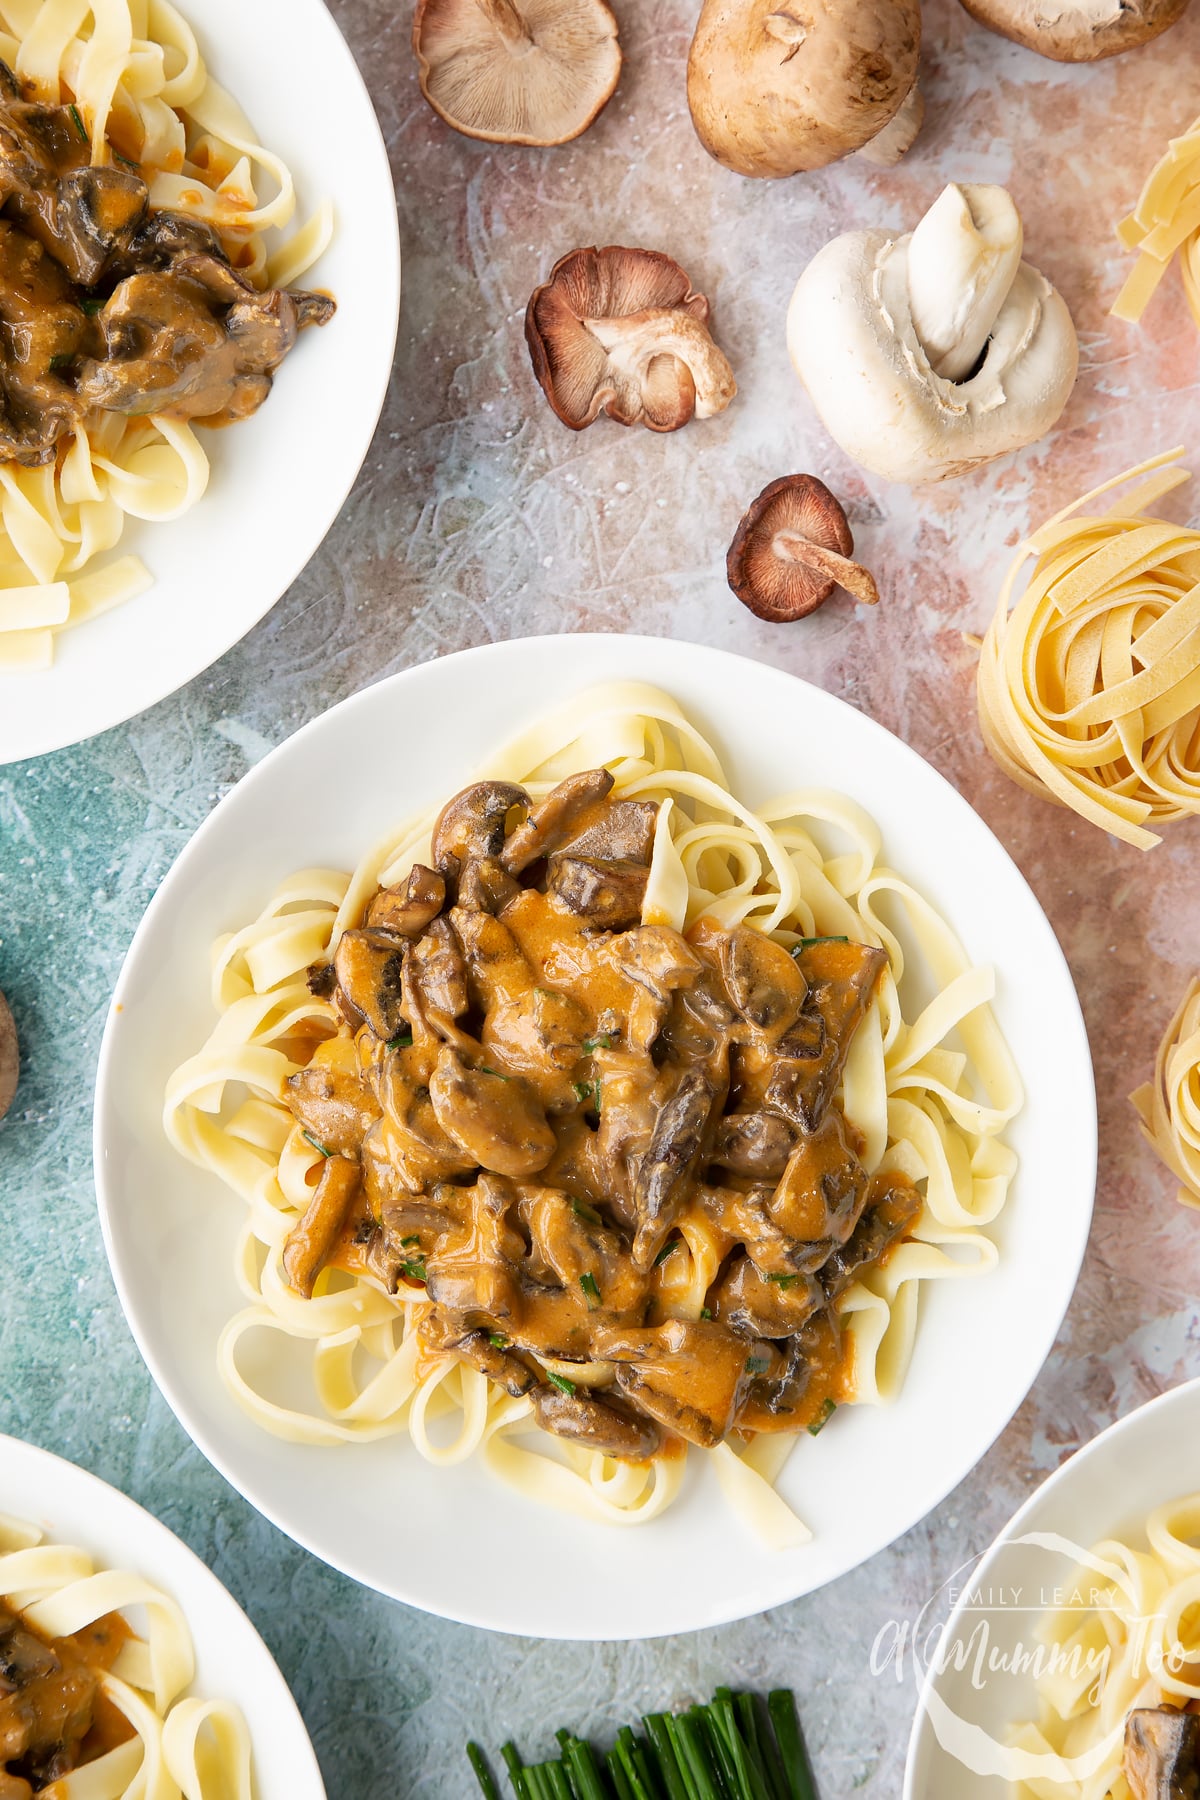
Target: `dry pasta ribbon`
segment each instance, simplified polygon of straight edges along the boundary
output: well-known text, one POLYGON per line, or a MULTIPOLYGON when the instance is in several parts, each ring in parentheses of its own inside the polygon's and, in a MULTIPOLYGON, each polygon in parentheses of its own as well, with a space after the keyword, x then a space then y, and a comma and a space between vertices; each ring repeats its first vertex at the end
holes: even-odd
POLYGON ((1140 1117, 1143 1134, 1165 1164, 1181 1183, 1177 1198, 1183 1204, 1200 1210, 1200 975, 1191 979, 1157 1051, 1153 1080, 1137 1089, 1130 1098, 1140 1117))

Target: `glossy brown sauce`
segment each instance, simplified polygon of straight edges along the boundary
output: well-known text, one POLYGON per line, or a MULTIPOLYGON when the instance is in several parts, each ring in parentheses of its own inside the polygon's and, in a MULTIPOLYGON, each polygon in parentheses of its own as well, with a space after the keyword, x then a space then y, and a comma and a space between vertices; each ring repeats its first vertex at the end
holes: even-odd
POLYGON ((537 806, 504 784, 479 784, 447 806, 433 835, 433 862, 395 890, 381 890, 311 982, 331 998, 344 1024, 288 1085, 286 1100, 323 1157, 309 1207, 284 1251, 289 1280, 304 1294, 333 1266, 428 1295, 419 1330, 431 1354, 456 1354, 514 1393, 528 1393, 544 1428, 617 1456, 641 1459, 682 1440, 710 1446, 729 1434, 818 1428, 853 1389, 852 1355, 838 1321, 838 1295, 903 1239, 922 1203, 911 1183, 866 1173, 861 1139, 836 1102, 845 1058, 886 965, 882 951, 830 939, 801 944, 793 955, 755 931, 701 920, 686 933, 640 923, 657 809, 611 799, 603 771, 569 779, 537 806), (689 1243, 702 1273, 687 1284, 689 1243))
POLYGON ((100 1690, 99 1676, 111 1670, 132 1632, 120 1614, 109 1614, 71 1636, 51 1640, 35 1630, 26 1617, 0 1600, 0 1795, 5 1800, 23 1800, 124 1743, 135 1734, 127 1719, 100 1690))

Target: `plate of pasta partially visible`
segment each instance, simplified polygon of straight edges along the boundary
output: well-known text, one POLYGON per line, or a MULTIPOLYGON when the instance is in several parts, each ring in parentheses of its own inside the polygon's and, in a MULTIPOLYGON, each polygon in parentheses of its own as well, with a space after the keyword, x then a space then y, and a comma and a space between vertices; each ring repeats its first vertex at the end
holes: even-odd
POLYGON ((496 644, 401 673, 334 709, 276 751, 222 802, 168 875, 131 948, 105 1032, 94 1121, 104 1239, 127 1318, 157 1382, 198 1446, 257 1507, 312 1551, 376 1589, 448 1618, 543 1637, 624 1638, 691 1630, 787 1601, 854 1567, 923 1517, 971 1469, 1026 1395, 1070 1301, 1090 1224, 1095 1172, 1094 1091, 1079 1005, 1052 931, 1018 872, 967 803, 905 746, 843 703, 775 670, 697 646, 597 635, 496 644))
POLYGON ((0 1789, 14 1800, 44 1792, 84 1800, 178 1800, 181 1794, 240 1800, 325 1800, 325 1790, 308 1735, 289 1689, 260 1636, 215 1576, 170 1531, 122 1494, 60 1457, 0 1435, 0 1642, 4 1679, 0 1687, 0 1789))
POLYGON ((252 627, 295 579, 327 533, 365 458, 387 390, 398 319, 399 253, 393 188, 379 125, 353 58, 321 0, 211 0, 178 9, 168 0, 4 0, 0 5, 0 763, 37 755, 83 739, 137 714, 199 674, 252 627), (322 132, 311 130, 312 95, 321 94, 322 132))

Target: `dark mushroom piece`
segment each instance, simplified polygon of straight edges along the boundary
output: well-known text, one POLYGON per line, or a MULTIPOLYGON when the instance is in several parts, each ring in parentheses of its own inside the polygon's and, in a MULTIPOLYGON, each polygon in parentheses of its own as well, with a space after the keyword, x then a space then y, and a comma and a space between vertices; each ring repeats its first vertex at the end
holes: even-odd
POLYGON ((476 784, 455 796, 442 811, 433 829, 431 852, 435 866, 442 871, 452 867, 456 871, 467 858, 498 858, 504 847, 506 820, 515 807, 528 809, 531 801, 525 790, 511 783, 490 781, 476 784))
POLYGON ((609 799, 597 820, 572 833, 562 846, 575 856, 649 865, 652 856, 659 806, 656 802, 609 799))
POLYGON ((711 1293, 710 1302, 714 1317, 739 1335, 751 1339, 783 1339, 796 1335, 826 1303, 826 1292, 815 1276, 798 1273, 764 1276, 749 1257, 743 1254, 734 1258, 711 1293))
POLYGON ((803 948, 796 957, 809 988, 805 1009, 795 1028, 776 1046, 777 1062, 766 1089, 765 1104, 803 1131, 815 1131, 834 1096, 854 1036, 865 1017, 887 964, 886 952, 868 946, 824 940, 803 948))
POLYGON ((498 915, 521 891, 519 884, 508 874, 499 861, 491 857, 468 857, 462 865, 457 884, 457 904, 463 908, 498 915))
POLYGON ((436 1309, 431 1317, 421 1322, 422 1343, 431 1351, 452 1354, 487 1377, 516 1399, 529 1394, 542 1380, 540 1369, 519 1351, 494 1343, 492 1333, 476 1328, 466 1331, 449 1316, 436 1309))
POLYGON ((313 1064, 294 1075, 285 1084, 282 1098, 297 1121, 315 1143, 328 1152, 354 1158, 359 1154, 365 1138, 380 1116, 380 1110, 369 1090, 351 1074, 320 1064, 313 1064))
POLYGON ((442 1048, 428 1088, 439 1127, 485 1170, 519 1179, 536 1173, 546 1165, 558 1146, 534 1087, 518 1076, 505 1076, 491 1069, 470 1069, 450 1046, 442 1048))
POLYGON ((678 264, 660 252, 613 247, 574 250, 556 264, 548 281, 533 292, 526 314, 525 332, 535 374, 558 418, 572 430, 584 429, 604 413, 623 425, 642 424, 655 431, 675 431, 694 417, 707 418, 726 409, 737 392, 732 370, 708 331, 708 300, 693 291, 688 277, 678 264))
POLYGON ((825 484, 815 477, 801 474, 784 477, 769 484, 751 505, 740 524, 727 557, 727 576, 732 591, 758 618, 782 623, 803 618, 820 607, 838 585, 864 604, 877 604, 880 595, 871 574, 852 560, 853 537, 843 508, 825 484))
POLYGON ((466 965, 459 940, 449 920, 440 916, 432 922, 407 952, 404 967, 405 996, 414 998, 429 1021, 459 1019, 469 1008, 466 965))
POLYGON ((391 933, 376 928, 343 932, 334 955, 333 965, 337 980, 336 996, 343 1001, 353 1022, 367 1024, 377 1039, 388 1042, 404 1030, 403 995, 403 968, 405 942, 391 933))
POLYGON ((525 1242, 514 1221, 517 1196, 510 1183, 492 1174, 482 1174, 472 1189, 459 1190, 465 1216, 452 1229, 442 1234, 425 1258, 427 1293, 443 1313, 463 1322, 464 1329, 477 1326, 490 1330, 506 1330, 522 1311, 524 1286, 520 1267, 525 1255, 525 1242))
POLYGON ((633 1182, 633 1202, 636 1224, 632 1253, 635 1266, 644 1272, 650 1269, 680 1211, 701 1154, 715 1099, 713 1086, 700 1070, 687 1070, 658 1114, 648 1147, 640 1161, 633 1182))
POLYGON ((710 1159, 713 1164, 733 1174, 759 1182, 778 1181, 784 1173, 795 1141, 795 1133, 785 1120, 766 1112, 728 1113, 720 1122, 710 1159))
POLYGON ((15 1095, 19 1077, 19 1048, 15 1025, 12 1014, 4 995, 0 991, 0 1120, 4 1117, 10 1108, 15 1095))
POLYGON ((535 1417, 539 1426, 555 1435, 610 1456, 630 1461, 644 1461, 654 1456, 662 1445, 660 1432, 652 1420, 614 1396, 597 1394, 580 1389, 570 1394, 550 1386, 537 1388, 533 1398, 535 1417))
POLYGON ((808 993, 807 983, 794 958, 783 947, 752 928, 740 926, 720 937, 719 964, 729 999, 745 1020, 769 1036, 780 1037, 796 1023, 808 993))
POLYGON ((546 889, 562 909, 585 920, 599 930, 622 931, 638 924, 641 919, 649 872, 645 864, 604 860, 563 853, 551 858, 546 889))
POLYGON ((374 1087, 384 1114, 363 1140, 361 1154, 367 1193, 376 1217, 382 1217, 390 1200, 404 1201, 441 1182, 472 1173, 479 1166, 473 1156, 440 1129, 422 1070, 409 1072, 406 1053, 397 1049, 384 1058, 374 1071, 374 1087))
POLYGON ((650 1297, 647 1277, 632 1268, 619 1233, 584 1212, 564 1193, 552 1188, 539 1188, 523 1194, 518 1211, 531 1236, 531 1252, 527 1266, 538 1281, 556 1281, 572 1294, 583 1293, 589 1312, 597 1321, 641 1324, 650 1297))
POLYGON ((1123 1769, 1133 1800, 1196 1800, 1200 1792, 1200 1715, 1163 1708, 1131 1711, 1126 1722, 1123 1769))
POLYGON ((291 1287, 305 1298, 311 1298, 316 1280, 335 1248, 361 1187, 361 1171, 358 1164, 336 1155, 327 1159, 307 1210, 288 1235, 283 1252, 283 1266, 291 1287))
POLYGON ((878 1265, 895 1243, 901 1239, 919 1215, 923 1204, 919 1191, 903 1176, 876 1176, 871 1181, 866 1208, 846 1244, 835 1248, 820 1269, 819 1280, 828 1299, 836 1299, 865 1269, 878 1265))
POLYGON ((594 1337, 594 1354, 616 1365, 616 1379, 623 1394, 640 1410, 650 1415, 669 1431, 704 1448, 714 1448, 728 1434, 749 1381, 769 1365, 771 1356, 716 1322, 671 1320, 656 1328, 600 1330, 594 1337))
POLYGON ((0 218, 0 460, 34 468, 54 460, 60 440, 74 429, 79 411, 75 395, 61 372, 83 343, 88 322, 64 273, 37 242, 0 218))
POLYGON ((556 147, 577 137, 590 126, 616 89, 622 61, 616 20, 604 0, 419 0, 414 18, 412 38, 422 94, 439 117, 461 134, 494 142, 556 147))
POLYGON ((403 886, 381 888, 369 903, 364 923, 368 927, 381 927, 409 939, 418 938, 440 913, 446 899, 446 883, 443 875, 420 864, 415 864, 403 886))
POLYGON ((500 854, 501 864, 510 875, 519 876, 533 863, 559 849, 567 842, 574 828, 582 826, 598 809, 613 788, 613 776, 603 768, 567 777, 532 809, 527 818, 509 837, 500 854))
POLYGON ((23 1771, 19 1786, 14 1774, 10 1794, 14 1797, 42 1790, 77 1767, 83 1741, 93 1725, 98 1681, 80 1657, 72 1653, 69 1640, 48 1644, 5 1605, 0 1605, 0 1781, 4 1781, 4 1765, 15 1764, 23 1771))
POLYGON ((796 1246, 809 1246, 795 1266, 811 1271, 821 1267, 834 1247, 845 1244, 857 1225, 867 1202, 870 1178, 848 1141, 846 1123, 838 1111, 828 1114, 814 1131, 801 1134, 796 1143, 784 1174, 767 1206, 768 1217, 796 1246))

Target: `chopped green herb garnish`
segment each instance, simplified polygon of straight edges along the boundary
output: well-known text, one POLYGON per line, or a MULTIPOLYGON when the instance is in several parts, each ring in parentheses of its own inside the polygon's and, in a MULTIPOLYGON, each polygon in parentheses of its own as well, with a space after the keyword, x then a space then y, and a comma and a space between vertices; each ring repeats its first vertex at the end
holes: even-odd
POLYGON ((768 1280, 784 1289, 790 1288, 800 1277, 796 1274, 773 1274, 768 1275, 768 1280))
POLYGON ((806 950, 819 945, 830 943, 847 944, 850 940, 845 936, 819 936, 808 938, 802 938, 793 948, 791 953, 794 957, 806 950))
POLYGON ((603 1225, 603 1220, 598 1211, 587 1203, 573 1198, 571 1202, 572 1209, 576 1216, 588 1223, 595 1225, 603 1225))
POLYGON ((387 1049, 394 1050, 408 1048, 413 1046, 414 1039, 411 1031, 404 1031, 387 1041, 387 1049))
POLYGON ((493 1347, 499 1350, 505 1350, 509 1348, 511 1341, 504 1333, 489 1333, 489 1341, 493 1347))
POLYGON ((703 1320, 711 1321, 713 1316, 711 1309, 707 1307, 701 1308, 700 1318, 703 1320))
POLYGON ((79 303, 82 311, 89 317, 94 317, 102 310, 106 302, 103 298, 84 296, 79 303))
POLYGON ((135 171, 139 171, 141 167, 140 163, 129 158, 114 149, 112 152, 114 159, 126 167, 135 171))
POLYGON ((51 372, 55 372, 67 367, 73 362, 73 355, 69 353, 52 356, 49 363, 49 368, 51 372))
POLYGON ((807 1427, 809 1435, 818 1436, 837 1409, 837 1402, 831 1398, 827 1398, 824 1403, 819 1418, 807 1427))
POLYGON ((409 1247, 419 1245, 420 1241, 420 1234, 412 1234, 401 1238, 401 1247, 409 1247))
POLYGON ((89 136, 83 118, 76 105, 72 104, 67 109, 80 139, 85 143, 90 142, 89 136))
POLYGON ((322 1157, 329 1160, 335 1153, 329 1149, 307 1130, 302 1130, 301 1135, 322 1157))
POLYGON ((402 1271, 406 1278, 421 1285, 425 1285, 427 1281, 427 1272, 424 1258, 413 1258, 405 1261, 402 1265, 402 1271))
POLYGON ((581 1288, 588 1300, 590 1306, 599 1305, 601 1301, 600 1291, 595 1276, 590 1272, 584 1272, 579 1279, 581 1288))
POLYGON ((480 1069, 481 1073, 506 1082, 514 1079, 509 1075, 501 1072, 489 1066, 483 1065, 480 1069))
POLYGON ((745 1366, 747 1374, 758 1375, 766 1372, 770 1365, 767 1358, 752 1355, 748 1358, 745 1366))
POLYGON ((591 1082, 576 1082, 572 1084, 577 1099, 582 1103, 591 1105, 598 1114, 601 1109, 601 1083, 598 1079, 591 1082))
POLYGON ((548 1381, 557 1389, 567 1395, 573 1397, 577 1391, 576 1384, 568 1379, 553 1372, 546 1371, 548 1381))
POLYGON ((582 1046, 584 1054, 593 1054, 597 1048, 610 1049, 613 1043, 612 1034, 603 1033, 584 1040, 582 1046))
POLYGON ((662 1247, 654 1260, 653 1267, 658 1268, 680 1245, 682 1240, 678 1238, 671 1238, 662 1247))

